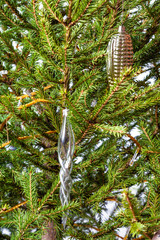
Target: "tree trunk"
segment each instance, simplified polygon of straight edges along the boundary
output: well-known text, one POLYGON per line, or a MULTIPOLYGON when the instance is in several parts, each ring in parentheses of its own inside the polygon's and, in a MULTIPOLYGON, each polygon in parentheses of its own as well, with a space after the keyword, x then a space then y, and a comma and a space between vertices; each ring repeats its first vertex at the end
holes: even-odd
POLYGON ((46 227, 44 231, 44 235, 42 236, 42 240, 56 240, 56 230, 55 230, 53 222, 48 222, 46 227))

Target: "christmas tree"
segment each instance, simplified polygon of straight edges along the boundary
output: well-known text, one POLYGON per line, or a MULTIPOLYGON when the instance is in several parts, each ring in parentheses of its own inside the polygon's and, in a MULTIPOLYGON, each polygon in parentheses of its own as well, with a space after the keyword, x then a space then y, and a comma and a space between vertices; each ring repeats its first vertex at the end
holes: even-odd
POLYGON ((0 0, 0 138, 0 239, 12 240, 29 239, 56 240, 65 238, 86 240, 97 239, 151 239, 155 232, 160 229, 160 166, 159 162, 160 150, 159 137, 160 81, 159 77, 160 33, 159 29, 160 11, 160 4, 158 0, 153 1, 139 0, 131 1, 107 0, 0 0), (75 148, 73 156, 72 185, 69 204, 62 206, 59 196, 60 182, 59 174, 60 168, 57 149, 59 136, 63 118, 62 112, 66 107, 68 111, 68 117, 74 133, 75 141, 75 148), (108 44, 117 33, 122 23, 132 40, 134 57, 133 64, 130 68, 124 68, 120 76, 109 81, 106 64, 108 44), (66 228, 63 227, 61 218, 67 214, 66 228))

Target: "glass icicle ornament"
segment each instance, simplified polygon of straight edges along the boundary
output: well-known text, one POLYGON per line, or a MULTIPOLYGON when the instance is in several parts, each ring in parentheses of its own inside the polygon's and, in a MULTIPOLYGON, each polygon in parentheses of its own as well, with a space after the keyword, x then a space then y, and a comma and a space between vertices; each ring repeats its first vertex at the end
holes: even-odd
POLYGON ((106 67, 108 76, 108 80, 110 84, 112 84, 114 80, 115 78, 115 80, 119 78, 125 67, 129 67, 132 66, 133 62, 133 52, 132 41, 130 35, 126 33, 125 28, 123 25, 121 25, 118 30, 118 34, 115 34, 111 39, 109 42, 107 50, 107 54, 106 67))
MULTIPOLYGON (((68 113, 68 111, 69 110, 65 109, 63 111, 63 117, 62 126, 60 132, 58 144, 58 157, 61 168, 60 171, 60 180, 61 184, 60 189, 60 198, 62 206, 66 205, 69 203, 70 199, 70 194, 72 183, 71 175, 72 167, 72 158, 74 151, 74 147, 75 143, 73 131, 71 126, 69 122, 67 117, 68 113)), ((63 216, 62 221, 64 228, 65 228, 67 220, 67 214, 63 216)))

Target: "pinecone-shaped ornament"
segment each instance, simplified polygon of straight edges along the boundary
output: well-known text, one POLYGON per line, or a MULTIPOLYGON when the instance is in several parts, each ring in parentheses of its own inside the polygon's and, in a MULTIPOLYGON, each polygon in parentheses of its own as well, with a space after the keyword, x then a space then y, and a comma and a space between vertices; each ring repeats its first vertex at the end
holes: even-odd
POLYGON ((107 70, 108 78, 109 83, 111 84, 115 81, 114 80, 118 79, 125 68, 125 67, 129 67, 132 66, 133 62, 133 52, 132 41, 130 35, 126 33, 124 25, 120 26, 118 30, 118 34, 114 35, 109 42, 107 50, 107 55, 106 66, 107 70))

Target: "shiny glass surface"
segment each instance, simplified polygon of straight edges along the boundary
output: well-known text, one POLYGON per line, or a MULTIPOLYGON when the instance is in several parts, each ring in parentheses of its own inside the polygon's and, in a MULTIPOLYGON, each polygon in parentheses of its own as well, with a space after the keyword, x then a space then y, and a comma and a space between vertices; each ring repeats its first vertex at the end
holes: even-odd
MULTIPOLYGON (((70 193, 72 185, 72 179, 70 175, 72 170, 72 165, 73 165, 72 161, 72 157, 74 152, 74 144, 75 146, 74 134, 71 126, 68 119, 68 110, 66 109, 64 110, 63 111, 63 117, 62 126, 60 132, 58 143, 58 157, 61 168, 60 171, 60 179, 61 183, 60 190, 60 198, 62 206, 63 206, 68 204, 70 200, 70 193)), ((63 216, 62 221, 64 228, 66 227, 67 218, 67 214, 63 216)))

